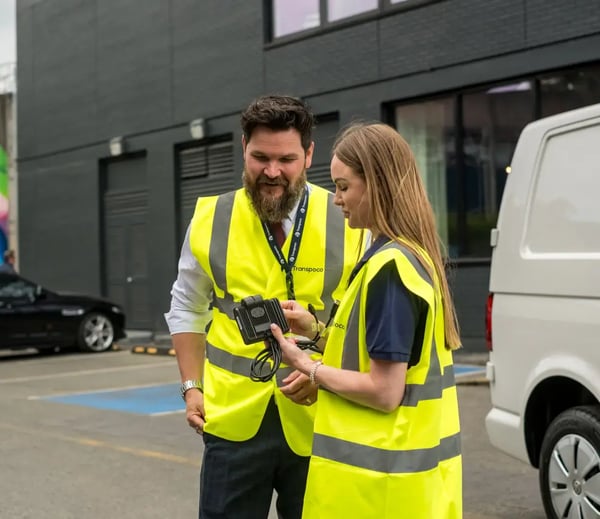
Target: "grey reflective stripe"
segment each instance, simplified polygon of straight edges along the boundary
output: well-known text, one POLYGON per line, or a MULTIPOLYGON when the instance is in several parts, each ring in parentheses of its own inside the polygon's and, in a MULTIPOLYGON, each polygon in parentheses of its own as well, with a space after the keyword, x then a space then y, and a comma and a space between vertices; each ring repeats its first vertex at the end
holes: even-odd
POLYGON ((221 298, 213 294, 213 303, 215 307, 219 309, 220 312, 228 316, 230 320, 234 320, 233 309, 235 305, 233 298, 230 294, 226 293, 224 298, 221 298))
POLYGON ((394 241, 388 243, 379 249, 380 251, 392 249, 397 249, 401 251, 409 261, 411 264, 426 283, 432 286, 433 284, 431 277, 420 261, 416 257, 414 252, 409 248, 394 241))
POLYGON ((342 357, 341 368, 355 371, 359 371, 359 339, 358 334, 359 322, 360 294, 355 299, 352 309, 351 309, 344 338, 344 343, 342 357))
MULTIPOLYGON (((206 354, 207 358, 211 364, 234 374, 240 375, 245 377, 249 377, 252 363, 252 359, 234 355, 219 348, 207 342, 206 347, 206 354)), ((290 367, 282 367, 276 373, 276 378, 279 385, 283 385, 283 380, 295 369, 290 367)), ((270 369, 271 365, 270 363, 264 366, 265 374, 270 369)))
POLYGON ((438 359, 436 346, 434 340, 430 358, 430 366, 428 371, 427 378, 424 384, 406 384, 404 395, 401 405, 403 407, 415 407, 421 400, 433 400, 442 398, 443 390, 455 386, 455 379, 453 365, 445 366, 443 374, 440 374, 440 368, 438 359))
POLYGON ((319 317, 325 321, 334 301, 332 295, 339 284, 343 276, 345 261, 345 219, 341 210, 333 203, 334 198, 330 193, 327 198, 325 261, 324 282, 322 296, 325 305, 325 309, 319 317))
POLYGON ((213 365, 230 372, 242 376, 249 377, 252 361, 252 359, 231 354, 207 342, 206 347, 206 355, 209 362, 213 365))
POLYGON ((218 197, 215 209, 211 233, 211 238, 209 254, 209 261, 215 282, 223 291, 227 292, 226 262, 224 261, 227 256, 227 247, 233 207, 236 192, 232 191, 224 194, 218 197))
POLYGON ((346 441, 315 433, 313 444, 313 455, 348 465, 388 474, 416 473, 423 472, 436 468, 440 462, 451 459, 461 454, 460 433, 441 439, 440 444, 430 448, 407 450, 386 450, 346 441))
POLYGON ((224 291, 224 298, 219 298, 214 294, 213 301, 217 308, 231 319, 233 319, 233 307, 234 303, 233 298, 227 291, 227 282, 226 267, 227 247, 234 201, 236 192, 232 191, 219 196, 217 200, 212 226, 210 247, 209 254, 209 262, 216 286, 224 291))
POLYGON ((277 370, 276 374, 276 378, 278 385, 279 386, 283 385, 283 379, 284 379, 292 373, 295 369, 296 368, 288 367, 281 367, 277 370))

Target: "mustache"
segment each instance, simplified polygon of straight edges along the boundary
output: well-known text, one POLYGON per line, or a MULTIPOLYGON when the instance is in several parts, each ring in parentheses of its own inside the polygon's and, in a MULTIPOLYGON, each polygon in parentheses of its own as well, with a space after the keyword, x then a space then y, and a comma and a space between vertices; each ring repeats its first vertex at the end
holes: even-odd
POLYGON ((272 185, 270 186, 280 185, 286 187, 290 184, 285 178, 281 176, 273 180, 263 173, 261 173, 255 181, 257 185, 272 185))

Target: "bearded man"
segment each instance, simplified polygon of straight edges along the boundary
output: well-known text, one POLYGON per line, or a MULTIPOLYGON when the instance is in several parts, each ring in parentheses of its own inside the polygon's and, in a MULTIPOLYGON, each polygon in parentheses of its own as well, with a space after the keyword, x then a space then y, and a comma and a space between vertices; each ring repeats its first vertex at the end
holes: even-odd
POLYGON ((203 437, 204 449, 200 481, 199 518, 267 519, 274 489, 278 516, 284 519, 300 519, 311 446, 317 388, 306 375, 282 366, 268 382, 255 382, 250 377, 252 361, 263 348, 263 344, 245 345, 239 332, 233 314, 233 306, 248 296, 260 295, 265 299, 296 300, 306 308, 310 303, 320 316, 326 316, 345 289, 359 250, 360 235, 347 226, 329 191, 307 182, 306 170, 310 167, 314 148, 312 137, 314 118, 308 106, 297 98, 285 96, 265 96, 254 100, 242 114, 241 122, 244 159, 243 188, 217 196, 199 198, 182 248, 178 276, 173 286, 170 312, 165 315, 170 330, 180 372, 188 425, 203 437))

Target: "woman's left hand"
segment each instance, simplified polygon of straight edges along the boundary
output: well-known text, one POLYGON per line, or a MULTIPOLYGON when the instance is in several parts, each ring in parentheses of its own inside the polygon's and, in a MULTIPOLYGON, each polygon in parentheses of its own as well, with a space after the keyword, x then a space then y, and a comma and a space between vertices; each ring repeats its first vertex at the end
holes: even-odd
POLYGON ((271 324, 271 331, 274 337, 280 345, 282 353, 282 358, 285 363, 296 368, 299 368, 303 361, 310 360, 296 344, 294 340, 286 338, 279 327, 275 324, 271 324))

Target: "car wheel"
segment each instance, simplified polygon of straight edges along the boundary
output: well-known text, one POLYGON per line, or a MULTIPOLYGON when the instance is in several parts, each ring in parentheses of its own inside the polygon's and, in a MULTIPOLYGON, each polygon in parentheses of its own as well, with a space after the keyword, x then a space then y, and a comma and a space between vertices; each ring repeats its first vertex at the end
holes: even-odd
POLYGON ((600 405, 576 407, 563 412, 553 420, 545 434, 541 449, 540 460, 539 480, 542 498, 547 517, 552 519, 567 518, 588 519, 600 517, 600 405))
POLYGON ((88 352, 102 352, 111 348, 114 338, 114 329, 112 323, 105 315, 98 313, 91 313, 84 316, 79 328, 78 339, 78 346, 80 350, 88 352))

